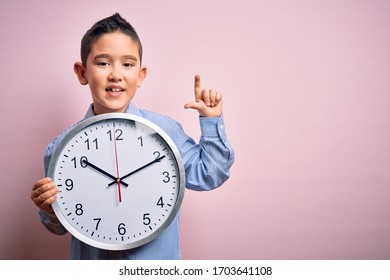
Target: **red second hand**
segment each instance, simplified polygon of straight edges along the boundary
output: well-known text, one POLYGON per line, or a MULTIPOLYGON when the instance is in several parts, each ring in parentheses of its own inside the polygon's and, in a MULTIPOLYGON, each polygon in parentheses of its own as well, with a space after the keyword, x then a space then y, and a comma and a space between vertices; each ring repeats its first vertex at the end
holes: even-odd
POLYGON ((122 202, 121 192, 120 185, 119 167, 118 161, 117 148, 116 143, 115 126, 115 122, 113 125, 113 126, 114 146, 116 162, 116 170, 117 180, 118 192, 118 196, 119 202, 122 202))

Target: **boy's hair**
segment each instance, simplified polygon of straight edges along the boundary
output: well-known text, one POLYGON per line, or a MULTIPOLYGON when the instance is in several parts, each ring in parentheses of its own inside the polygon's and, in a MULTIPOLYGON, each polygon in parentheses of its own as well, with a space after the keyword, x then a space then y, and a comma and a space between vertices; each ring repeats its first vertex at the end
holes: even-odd
POLYGON ((128 36, 137 44, 139 50, 140 62, 142 64, 142 53, 143 55, 142 45, 137 33, 131 24, 121 17, 119 13, 115 13, 115 14, 109 17, 103 19, 97 22, 86 32, 81 41, 81 59, 82 63, 86 68, 87 59, 92 47, 93 43, 101 37, 102 35, 119 31, 128 36))

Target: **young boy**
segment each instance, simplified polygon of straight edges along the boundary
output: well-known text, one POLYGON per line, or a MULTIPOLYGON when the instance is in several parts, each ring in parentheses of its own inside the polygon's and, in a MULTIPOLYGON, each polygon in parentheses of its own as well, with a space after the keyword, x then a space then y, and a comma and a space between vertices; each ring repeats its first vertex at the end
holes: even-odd
MULTIPOLYGON (((234 152, 226 137, 222 112, 222 95, 214 90, 201 89, 199 75, 195 76, 195 101, 185 104, 185 108, 197 109, 199 113, 202 136, 198 145, 185 134, 180 124, 168 117, 144 110, 138 109, 132 101, 138 87, 142 85, 147 73, 147 68, 142 65, 142 45, 136 32, 131 25, 117 13, 96 23, 84 36, 81 43, 81 62, 74 63, 74 70, 79 80, 82 85, 89 85, 93 101, 88 110, 84 119, 100 114, 114 112, 123 112, 138 115, 155 123, 163 129, 172 139, 178 148, 183 159, 186 175, 186 187, 195 190, 210 190, 218 187, 229 178, 229 170, 234 160, 234 152)), ((179 218, 179 213, 169 227, 158 237, 152 241, 138 248, 120 251, 111 251, 99 249, 86 244, 72 236, 71 247, 71 259, 180 259, 179 218)), ((42 222, 48 230, 56 234, 62 235, 67 232, 55 215, 51 206, 59 192, 57 187, 51 178, 44 178, 37 181, 34 185, 31 192, 31 199, 40 210, 39 212, 42 222)), ((47 175, 50 159, 60 141, 72 127, 67 129, 47 146, 44 157, 45 171, 47 175)))

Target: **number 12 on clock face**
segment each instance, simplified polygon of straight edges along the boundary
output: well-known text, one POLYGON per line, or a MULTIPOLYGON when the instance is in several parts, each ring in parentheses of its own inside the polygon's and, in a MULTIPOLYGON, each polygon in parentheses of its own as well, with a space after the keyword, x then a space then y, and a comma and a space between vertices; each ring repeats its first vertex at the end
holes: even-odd
POLYGON ((184 195, 185 183, 185 175, 182 160, 178 151, 173 142, 163 130, 154 124, 140 117, 127 114, 113 113, 96 116, 82 122, 71 130, 60 143, 53 156, 49 168, 49 175, 61 190, 53 207, 58 218, 67 230, 82 241, 99 248, 114 250, 128 249, 140 246, 154 239, 166 229, 174 218, 179 210, 184 195))

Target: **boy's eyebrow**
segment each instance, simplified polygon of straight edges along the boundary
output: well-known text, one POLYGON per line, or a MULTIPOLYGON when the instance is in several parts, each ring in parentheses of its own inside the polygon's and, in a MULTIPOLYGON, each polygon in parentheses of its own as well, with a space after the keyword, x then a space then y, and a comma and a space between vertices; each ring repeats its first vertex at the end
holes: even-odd
MULTIPOLYGON (((107 54, 103 54, 105 53, 101 54, 97 54, 94 58, 96 61, 96 59, 107 58, 107 59, 111 58, 111 55, 107 54)), ((137 61, 137 57, 132 55, 124 55, 123 58, 127 60, 128 59, 132 60, 137 61)))

